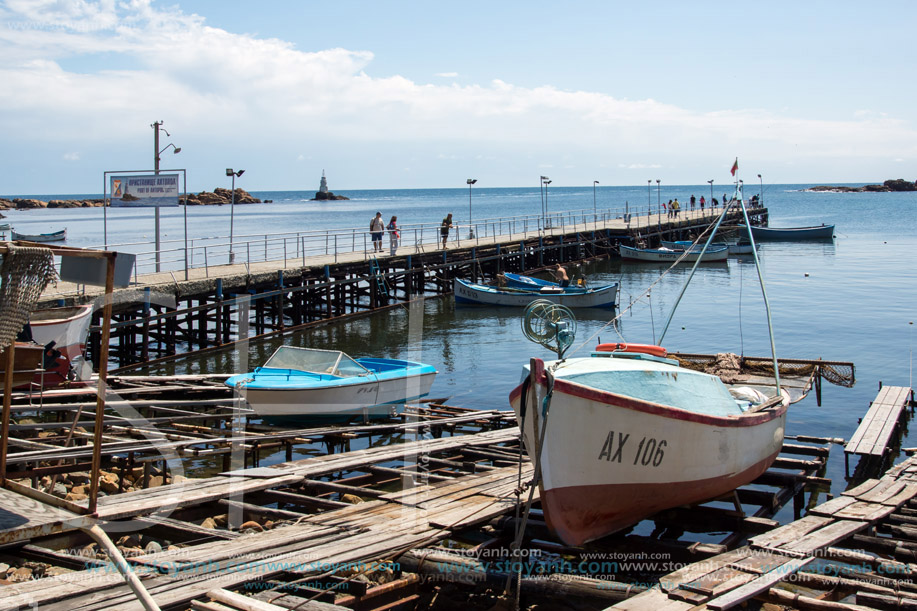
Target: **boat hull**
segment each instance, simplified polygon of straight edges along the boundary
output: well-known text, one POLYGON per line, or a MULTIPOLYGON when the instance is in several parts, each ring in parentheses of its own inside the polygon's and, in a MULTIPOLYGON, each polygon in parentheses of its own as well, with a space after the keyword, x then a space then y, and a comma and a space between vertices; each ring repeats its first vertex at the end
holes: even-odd
MULTIPOLYGON (((381 380, 376 376, 361 377, 357 380, 348 379, 334 385, 279 389, 247 386, 243 381, 240 385, 240 391, 249 405, 257 415, 274 420, 335 419, 386 417, 407 401, 419 399, 430 392, 436 373, 432 372, 381 380)), ((233 377, 226 384, 232 385, 233 377)))
POLYGON ((34 341, 43 346, 55 341, 55 348, 72 361, 75 357, 83 355, 88 334, 93 309, 91 305, 69 307, 53 308, 33 311, 30 316, 30 325, 34 341))
MULTIPOLYGON (((791 228, 751 227, 752 234, 757 241, 796 241, 819 240, 833 240, 835 225, 823 225, 821 226, 791 228)), ((744 230, 746 229, 743 225, 740 229, 744 230)))
POLYGON ((11 229, 11 239, 15 241, 46 242, 66 241, 66 230, 61 230, 57 232, 42 234, 21 234, 11 229))
MULTIPOLYGON (((619 252, 622 259, 649 262, 674 262, 680 260, 684 262, 693 262, 702 257, 700 251, 695 252, 655 249, 641 249, 620 245, 619 252)), ((724 246, 708 248, 707 252, 703 254, 701 262, 714 262, 725 261, 728 256, 728 249, 724 246)))
MULTIPOLYGON (((620 530, 664 509, 713 499, 755 479, 772 464, 780 450, 784 434, 786 406, 734 416, 715 416, 673 408, 586 386, 560 378, 555 380, 541 456, 542 477, 541 484, 542 505, 549 528, 567 545, 578 545, 620 530)), ((547 388, 542 361, 536 361, 536 384, 527 390, 526 415, 522 415, 522 384, 513 391, 509 399, 523 426, 526 445, 532 460, 543 423, 539 406, 547 388)))
POLYGON ((454 281, 454 292, 456 303, 463 304, 474 304, 498 306, 523 307, 538 299, 545 299, 554 303, 573 308, 614 308, 618 288, 617 284, 591 289, 565 289, 546 287, 547 291, 503 290, 489 286, 469 283, 457 278, 454 281))

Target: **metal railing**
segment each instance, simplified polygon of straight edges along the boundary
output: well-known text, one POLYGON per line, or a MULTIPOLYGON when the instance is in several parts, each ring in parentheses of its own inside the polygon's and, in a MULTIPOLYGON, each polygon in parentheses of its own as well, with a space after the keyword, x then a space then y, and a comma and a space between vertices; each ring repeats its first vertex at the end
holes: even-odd
MULTIPOLYGON (((108 245, 108 249, 130 252, 137 255, 133 277, 155 273, 157 258, 164 273, 211 268, 232 263, 250 265, 272 261, 282 267, 307 265, 316 258, 323 257, 325 263, 337 262, 346 256, 352 259, 355 254, 367 259, 376 254, 391 254, 389 231, 384 232, 381 252, 374 253, 370 232, 363 227, 264 234, 247 234, 235 236, 231 244, 228 236, 199 237, 179 240, 162 240, 158 254, 151 242, 128 242, 108 245)), ((525 215, 482 219, 470 225, 454 223, 448 234, 448 243, 456 247, 480 245, 516 239, 524 239, 556 232, 561 233, 602 228, 608 221, 625 219, 625 209, 584 209, 552 213, 548 215, 525 215)), ((399 226, 401 238, 396 253, 402 255, 442 249, 441 226, 438 222, 399 226)), ((647 215, 640 215, 631 207, 628 217, 645 219, 647 215)), ((649 210, 651 217, 665 217, 663 212, 649 210)))

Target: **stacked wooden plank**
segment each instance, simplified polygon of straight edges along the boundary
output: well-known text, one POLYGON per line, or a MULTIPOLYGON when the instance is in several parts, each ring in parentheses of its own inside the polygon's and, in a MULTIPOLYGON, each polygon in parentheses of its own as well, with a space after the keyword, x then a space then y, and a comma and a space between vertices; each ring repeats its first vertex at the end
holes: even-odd
MULTIPOLYGON (((790 595, 777 586, 818 558, 836 557, 848 560, 854 554, 832 547, 885 519, 917 495, 917 461, 910 459, 881 478, 870 480, 811 510, 805 517, 752 539, 749 545, 688 566, 661 579, 657 587, 614 606, 616 610, 635 611, 685 611, 699 605, 718 611, 729 609, 753 597, 760 596, 778 601, 790 595)), ((882 560, 863 554, 861 560, 879 564, 882 560)), ((917 598, 908 598, 908 604, 917 605, 917 598)), ((841 604, 837 609, 846 608, 841 604)))

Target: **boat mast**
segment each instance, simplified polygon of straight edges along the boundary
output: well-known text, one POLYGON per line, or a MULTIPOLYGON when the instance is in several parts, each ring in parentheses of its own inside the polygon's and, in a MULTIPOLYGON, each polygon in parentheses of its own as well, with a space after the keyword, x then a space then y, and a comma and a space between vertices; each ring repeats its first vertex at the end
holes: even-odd
MULTIPOLYGON (((742 191, 740 187, 740 180, 736 177, 735 190, 735 197, 736 205, 740 207, 748 233, 765 307, 772 355, 777 396, 781 393, 779 370, 776 354, 772 320, 763 276, 755 242, 752 234, 751 227, 745 206, 742 191)), ((706 241, 700 254, 695 261, 690 273, 683 286, 671 310, 667 321, 658 341, 661 344, 673 318, 678 305, 686 290, 700 262, 724 219, 729 208, 724 201, 724 209, 717 222, 706 241)))
POLYGON ((736 191, 751 245, 752 254, 754 258, 755 265, 758 276, 765 308, 773 363, 776 392, 778 397, 781 393, 781 389, 779 373, 779 368, 776 353, 774 336, 771 313, 764 280, 750 222, 739 185, 739 181, 737 177, 736 186, 736 191))

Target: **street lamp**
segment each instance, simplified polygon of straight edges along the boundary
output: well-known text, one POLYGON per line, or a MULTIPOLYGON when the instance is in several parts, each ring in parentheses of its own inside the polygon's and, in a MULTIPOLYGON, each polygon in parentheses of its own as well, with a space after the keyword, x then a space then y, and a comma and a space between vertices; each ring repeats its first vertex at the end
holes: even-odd
POLYGON ((541 176, 544 186, 544 219, 543 224, 546 229, 550 227, 550 223, 548 214, 548 185, 552 182, 547 176, 541 176))
MULTIPOLYGON (((648 179, 648 218, 651 214, 651 185, 652 179, 648 179)), ((649 218, 648 221, 649 223, 649 218)))
POLYGON ((232 177, 231 206, 230 244, 229 247, 229 262, 230 264, 234 263, 233 240, 234 209, 235 195, 235 190, 234 183, 237 176, 241 176, 244 172, 244 170, 240 170, 235 172, 230 168, 226 168, 226 175, 232 177))
POLYGON ((593 181, 594 199, 594 222, 597 222, 597 215, 596 194, 596 186, 600 182, 596 180, 593 181))
POLYGON ((661 181, 660 179, 656 179, 657 187, 657 210, 661 217, 661 195, 660 193, 661 181))
POLYGON ((763 207, 763 179, 761 174, 756 175, 758 176, 760 183, 760 188, 758 205, 759 207, 763 207))
MULTIPOLYGON (((710 207, 713 208, 713 183, 714 181, 715 180, 711 179, 707 181, 710 185, 711 198, 710 199, 710 207)), ((724 201, 724 205, 725 207, 725 203, 724 201)))
MULTIPOLYGON (((159 131, 165 132, 166 136, 171 137, 168 131, 162 127, 163 121, 156 121, 151 126, 154 130, 154 172, 158 175, 160 166, 161 154, 166 151, 169 147, 173 147, 173 154, 179 153, 182 149, 171 143, 160 149, 159 146, 159 131)), ((155 237, 155 268, 156 272, 160 272, 160 211, 158 206, 156 206, 154 215, 155 237)))
POLYGON ((472 179, 470 178, 465 181, 469 187, 469 236, 468 234, 469 239, 473 239, 475 237, 472 222, 472 206, 471 189, 472 185, 476 183, 478 179, 472 179))

